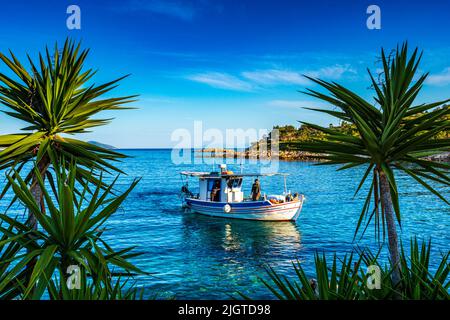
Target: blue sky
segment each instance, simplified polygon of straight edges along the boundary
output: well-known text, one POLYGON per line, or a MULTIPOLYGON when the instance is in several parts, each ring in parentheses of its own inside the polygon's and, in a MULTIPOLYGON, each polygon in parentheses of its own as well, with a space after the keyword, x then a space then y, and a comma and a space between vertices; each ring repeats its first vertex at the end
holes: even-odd
MULTIPOLYGON (((277 124, 297 124, 297 119, 321 124, 336 123, 333 119, 300 108, 306 106, 328 107, 297 91, 314 85, 301 76, 306 74, 342 83, 369 99, 373 93, 368 88, 367 68, 374 70, 380 67, 375 63, 381 47, 389 49, 406 40, 425 51, 420 71, 431 71, 431 76, 417 102, 431 101, 448 98, 450 94, 450 36, 448 24, 450 13, 450 1, 426 1, 421 3, 412 1, 285 1, 181 0, 65 1, 28 1, 16 0, 3 3, 0 15, 0 52, 12 50, 22 59, 27 52, 33 57, 48 44, 52 46, 57 41, 62 43, 67 36, 82 41, 83 46, 92 48, 86 66, 98 69, 95 83, 105 82, 125 74, 132 73, 114 92, 115 95, 140 94, 140 100, 133 104, 139 109, 104 115, 116 117, 112 124, 80 137, 85 140, 95 140, 121 147, 172 147, 171 133, 178 128, 193 129, 194 120, 202 120, 204 129, 215 128, 221 130, 237 128, 268 129, 277 124), (81 30, 68 30, 66 26, 66 7, 76 3, 81 9, 81 30), (369 30, 366 26, 366 8, 374 3, 381 8, 381 30, 369 30)), ((0 133, 16 132, 22 125, 0 114, 0 133)))

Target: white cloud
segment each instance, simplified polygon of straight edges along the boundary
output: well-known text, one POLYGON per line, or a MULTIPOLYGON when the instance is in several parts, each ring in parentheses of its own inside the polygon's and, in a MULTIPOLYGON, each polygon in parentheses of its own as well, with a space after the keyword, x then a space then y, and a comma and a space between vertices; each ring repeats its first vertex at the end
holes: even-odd
POLYGON ((274 69, 264 70, 248 72, 243 72, 241 75, 247 79, 257 83, 266 85, 285 84, 298 84, 303 85, 309 83, 308 79, 304 78, 300 73, 291 71, 278 70, 274 69))
POLYGON ((356 74, 357 72, 348 64, 344 65, 340 65, 338 64, 336 65, 322 68, 318 70, 305 72, 306 75, 317 78, 330 79, 334 80, 342 78, 345 74, 356 74))
POLYGON ((225 73, 213 72, 206 72, 208 73, 203 73, 191 75, 187 77, 190 80, 206 84, 212 87, 223 89, 233 90, 240 91, 250 91, 254 88, 251 84, 236 77, 225 73))
POLYGON ((288 70, 274 69, 270 69, 251 71, 246 71, 241 73, 241 77, 234 76, 226 73, 216 72, 209 72, 196 74, 188 76, 187 79, 206 84, 216 88, 240 91, 251 91, 254 89, 266 86, 287 85, 308 85, 312 82, 304 76, 304 74, 316 78, 335 80, 339 79, 348 74, 356 74, 356 71, 348 65, 336 65, 313 70, 301 72, 288 70))
POLYGON ((433 75, 431 75, 427 78, 426 83, 430 85, 439 86, 443 86, 449 84, 450 84, 450 67, 449 67, 445 69, 441 72, 441 73, 433 75))
POLYGON ((318 78, 336 80, 341 78, 345 75, 351 73, 356 75, 356 71, 349 65, 335 65, 332 66, 321 68, 317 70, 309 70, 301 72, 294 71, 273 69, 248 72, 243 72, 242 76, 247 79, 259 84, 268 85, 292 84, 301 85, 305 85, 311 82, 303 75, 307 75, 311 77, 318 78))

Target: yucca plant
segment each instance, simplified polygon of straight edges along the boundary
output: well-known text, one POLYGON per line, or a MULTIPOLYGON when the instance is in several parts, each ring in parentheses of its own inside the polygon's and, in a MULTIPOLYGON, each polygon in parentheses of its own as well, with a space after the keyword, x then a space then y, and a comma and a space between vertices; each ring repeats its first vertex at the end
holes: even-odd
POLYGON ((25 270, 12 271, 14 262, 18 257, 22 248, 19 242, 14 241, 16 238, 25 236, 25 234, 14 235, 14 228, 11 224, 4 229, 4 225, 3 221, 0 221, 0 229, 1 235, 0 240, 0 300, 10 300, 20 295, 21 291, 21 284, 25 282, 27 274, 25 270), (6 230, 3 233, 1 230, 6 230), (14 277, 11 279, 11 274, 14 277))
POLYGON ((325 254, 316 253, 314 261, 315 265, 315 273, 314 278, 309 277, 305 270, 304 270, 300 261, 293 262, 293 268, 296 275, 292 280, 286 277, 278 274, 273 268, 267 266, 267 273, 270 280, 260 279, 263 283, 272 293, 277 299, 284 300, 362 300, 373 299, 376 295, 381 299, 385 299, 391 294, 391 290, 386 290, 386 288, 391 289, 391 285, 386 286, 386 281, 390 282, 389 273, 382 273, 382 277, 381 281, 383 290, 370 290, 366 285, 369 275, 365 272, 367 267, 364 263, 364 255, 356 256, 352 253, 346 256, 341 260, 334 254, 330 266, 325 254))
POLYGON ((450 288, 450 263, 449 261, 450 251, 443 253, 437 268, 434 272, 430 269, 431 247, 431 239, 428 243, 424 242, 420 245, 416 238, 410 241, 410 252, 409 256, 402 246, 401 255, 401 294, 404 299, 412 299, 419 300, 428 299, 432 300, 441 299, 449 300, 450 296, 449 292, 450 288))
POLYGON ((46 211, 42 211, 39 205, 34 201, 32 192, 28 189, 26 183, 17 171, 13 177, 9 177, 14 193, 23 204, 36 218, 41 228, 37 230, 5 214, 0 214, 0 219, 11 227, 0 227, 0 232, 7 236, 0 245, 8 243, 17 243, 26 251, 17 255, 10 261, 0 261, 0 268, 10 262, 11 267, 0 283, 0 291, 11 283, 16 283, 16 287, 21 290, 21 297, 27 299, 39 299, 48 288, 49 282, 53 276, 59 272, 59 278, 66 282, 69 265, 76 265, 83 269, 96 286, 101 286, 106 290, 114 290, 114 286, 111 282, 112 277, 120 275, 131 275, 144 272, 127 260, 140 254, 130 252, 134 247, 122 249, 117 251, 110 247, 102 238, 105 223, 116 211, 136 185, 138 181, 134 181, 127 190, 119 195, 110 195, 116 181, 104 190, 101 176, 91 195, 87 192, 87 185, 82 189, 79 196, 74 193, 76 186, 77 167, 73 164, 66 170, 64 166, 59 166, 58 161, 50 154, 51 161, 56 173, 56 195, 52 196, 38 173, 39 168, 35 167, 37 181, 43 193, 44 203, 46 211), (24 270, 27 274, 24 281, 17 283, 18 276, 23 274, 24 270), (30 261, 34 261, 30 269, 30 261))
POLYGON ((140 289, 129 283, 131 278, 122 281, 122 277, 118 277, 115 279, 111 279, 111 283, 106 287, 102 282, 96 284, 88 278, 84 271, 80 276, 80 287, 77 289, 69 289, 66 282, 62 279, 55 279, 48 282, 49 300, 144 300, 144 290, 140 289))
MULTIPOLYGON (((100 85, 88 84, 96 72, 91 69, 84 70, 84 64, 89 50, 80 50, 80 45, 67 39, 61 51, 56 44, 52 54, 47 48, 44 54, 40 54, 36 63, 28 56, 29 69, 10 51, 10 58, 0 53, 0 59, 14 76, 14 79, 0 72, 0 102, 4 108, 3 112, 7 115, 25 122, 27 126, 23 128, 21 133, 4 135, 0 135, 0 148, 5 148, 0 153, 0 170, 13 168, 20 174, 26 164, 37 165, 38 171, 32 170, 23 174, 25 183, 30 187, 35 201, 44 209, 42 192, 37 175, 43 180, 47 178, 52 181, 51 164, 48 154, 49 149, 60 159, 69 162, 73 159, 77 159, 76 180, 83 185, 90 183, 98 184, 98 172, 105 170, 121 171, 110 162, 125 158, 122 154, 78 140, 68 137, 71 135, 88 132, 91 128, 107 124, 112 119, 93 119, 100 111, 125 109, 123 105, 133 101, 134 96, 102 98, 117 86, 124 77, 100 85)), ((11 186, 11 181, 8 181, 0 194, 1 200, 11 186)), ((29 224, 36 228, 36 219, 30 211, 29 224)))
POLYGON ((411 249, 409 254, 402 248, 401 271, 401 285, 394 283, 391 278, 393 268, 389 265, 381 265, 379 258, 380 251, 375 255, 369 250, 359 250, 346 256, 341 261, 334 253, 331 266, 324 255, 315 254, 315 272, 312 278, 303 268, 302 264, 298 260, 292 265, 296 275, 292 278, 281 275, 271 267, 267 268, 268 279, 260 279, 263 283, 277 299, 284 300, 380 300, 393 299, 399 297, 405 300, 415 299, 428 300, 450 300, 449 292, 450 286, 449 274, 450 270, 449 259, 449 252, 441 256, 437 270, 433 273, 429 267, 431 243, 423 243, 420 250, 418 241, 414 238, 411 242, 411 249), (369 279, 368 266, 376 266, 380 271, 380 288, 370 288, 367 283, 369 279))
POLYGON ((369 71, 369 75, 376 94, 373 102, 366 101, 357 94, 335 82, 329 82, 307 77, 326 90, 326 94, 309 88, 305 93, 335 106, 336 110, 312 109, 335 117, 354 126, 358 132, 357 136, 339 132, 334 128, 323 127, 309 123, 304 124, 324 133, 326 139, 296 144, 297 149, 319 153, 325 164, 342 165, 340 170, 364 166, 365 171, 356 190, 355 196, 369 177, 370 187, 355 232, 355 237, 364 220, 368 223, 375 221, 375 233, 380 240, 380 229, 384 240, 387 228, 388 244, 393 271, 392 276, 395 283, 400 284, 400 255, 396 221, 401 227, 401 217, 398 192, 395 170, 404 172, 449 205, 448 199, 430 184, 430 181, 447 187, 450 186, 449 164, 430 161, 422 157, 428 154, 450 150, 450 140, 436 138, 439 132, 450 129, 450 106, 444 105, 448 100, 416 105, 414 102, 429 74, 415 76, 422 56, 417 49, 409 56, 406 42, 402 47, 398 48, 392 60, 388 59, 382 49, 381 54, 384 72, 382 83, 378 83, 369 71))

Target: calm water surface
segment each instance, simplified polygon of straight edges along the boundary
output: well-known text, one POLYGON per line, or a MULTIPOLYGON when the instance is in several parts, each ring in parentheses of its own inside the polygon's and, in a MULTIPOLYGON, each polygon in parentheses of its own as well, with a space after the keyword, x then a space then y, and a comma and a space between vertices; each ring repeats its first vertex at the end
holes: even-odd
MULTIPOLYGON (((198 171, 211 171, 211 165, 174 165, 171 160, 171 150, 126 150, 122 152, 133 157, 124 161, 120 166, 128 175, 119 179, 120 188, 125 188, 136 177, 143 177, 136 189, 131 193, 124 206, 110 219, 105 237, 116 249, 134 245, 144 254, 133 261, 152 276, 139 276, 136 283, 162 298, 171 297, 179 299, 225 299, 240 291, 254 298, 273 298, 257 277, 265 277, 264 266, 269 265, 285 275, 293 275, 291 261, 298 258, 309 273, 313 272, 313 259, 315 251, 344 255, 357 245, 375 248, 372 227, 360 241, 353 242, 353 236, 363 201, 364 191, 354 199, 353 195, 363 171, 358 169, 336 172, 336 166, 316 166, 312 163, 298 162, 279 162, 279 170, 290 174, 287 180, 288 189, 305 194, 307 199, 300 217, 296 223, 286 222, 267 222, 228 220, 185 213, 181 210, 181 202, 178 196, 181 185, 179 172, 185 170, 198 171)), ((449 250, 450 208, 405 176, 398 176, 403 220, 401 238, 407 242, 412 235, 426 240, 431 237, 434 244, 434 254, 449 250)), ((261 178, 263 193, 283 192, 283 179, 276 178, 261 178)), ((242 166, 245 172, 255 172, 258 164, 246 163, 242 166)), ((447 198, 450 193, 449 188, 440 188, 447 198)), ((229 166, 232 170, 239 171, 239 166, 229 166)), ((247 194, 252 180, 246 182, 247 194)), ((192 179, 191 188, 195 186, 196 181, 192 179)))

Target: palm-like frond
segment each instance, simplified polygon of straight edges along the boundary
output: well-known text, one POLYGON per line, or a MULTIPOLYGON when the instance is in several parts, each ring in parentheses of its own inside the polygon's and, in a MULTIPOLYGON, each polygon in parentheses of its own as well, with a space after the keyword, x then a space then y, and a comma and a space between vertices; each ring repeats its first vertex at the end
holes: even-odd
POLYGON ((438 133, 450 129, 450 106, 446 105, 450 99, 427 104, 415 105, 414 102, 429 74, 425 74, 416 78, 416 74, 421 58, 417 48, 409 57, 407 43, 401 47, 397 49, 395 56, 390 64, 382 49, 382 58, 384 73, 384 81, 380 85, 368 71, 375 91, 374 104, 370 103, 355 93, 338 84, 308 77, 312 81, 325 89, 327 94, 309 88, 305 93, 335 106, 337 110, 312 109, 320 112, 332 115, 354 126, 357 130, 357 136, 339 132, 335 129, 323 127, 309 123, 304 124, 324 133, 325 139, 296 145, 303 150, 319 153, 326 164, 339 164, 343 170, 363 165, 366 169, 357 189, 357 193, 370 176, 370 193, 364 206, 355 234, 357 233, 363 221, 375 221, 378 236, 384 220, 385 207, 380 204, 380 174, 388 180, 394 209, 399 223, 401 222, 400 207, 394 169, 406 173, 449 205, 448 198, 433 187, 430 181, 450 187, 450 179, 448 173, 450 165, 422 159, 427 155, 450 150, 450 139, 437 139, 438 133), (373 196, 374 202, 373 210, 369 210, 370 200, 373 196))
POLYGON ((11 51, 11 59, 0 53, 0 58, 18 78, 17 81, 0 73, 0 80, 3 84, 0 88, 0 101, 11 110, 6 114, 29 123, 25 130, 30 131, 34 130, 43 131, 50 135, 61 133, 85 133, 87 129, 107 123, 110 119, 102 119, 94 120, 90 118, 102 110, 116 110, 123 109, 123 104, 133 101, 134 96, 130 96, 115 98, 99 99, 105 94, 114 89, 123 77, 101 85, 86 85, 95 73, 92 69, 84 71, 83 66, 89 50, 80 50, 80 44, 76 45, 72 41, 66 40, 63 49, 59 50, 56 45, 52 56, 47 48, 44 58, 40 53, 38 66, 29 56, 30 72, 23 66, 11 51))
MULTIPOLYGON (((0 249, 7 244, 14 245, 21 249, 26 249, 23 254, 8 254, 9 260, 1 260, 0 269, 0 292, 12 284, 14 289, 19 290, 23 298, 37 299, 41 297, 55 272, 59 270, 62 278, 66 278, 65 273, 69 265, 79 265, 92 279, 93 283, 100 284, 104 288, 109 289, 112 277, 118 275, 131 275, 144 272, 127 260, 138 254, 129 252, 135 248, 127 248, 117 251, 113 249, 102 239, 103 227, 108 218, 117 211, 119 207, 134 188, 138 181, 134 181, 124 193, 116 196, 111 196, 114 182, 104 191, 101 178, 90 196, 85 188, 78 197, 74 192, 76 185, 76 166, 72 165, 67 172, 64 166, 53 163, 56 174, 56 198, 48 191, 39 173, 35 173, 44 195, 45 213, 35 201, 25 182, 16 171, 15 177, 8 177, 14 192, 27 209, 34 214, 41 228, 36 230, 25 224, 4 214, 0 214, 0 220, 9 227, 0 226, 0 232, 5 235, 0 244, 0 249), (29 265, 33 260, 33 268, 24 268, 29 265), (22 279, 20 286, 15 279, 22 279), (26 271, 27 277, 19 277, 26 271)), ((8 250, 8 252, 14 252, 13 248, 8 250)))
POLYGON ((403 246, 401 252, 402 280, 401 287, 403 291, 402 294, 404 298, 417 300, 424 299, 436 300, 444 298, 448 300, 450 297, 449 291, 450 287, 449 273, 450 275, 450 261, 449 263, 450 251, 442 254, 437 269, 433 272, 430 267, 431 253, 431 239, 428 243, 424 242, 420 245, 417 239, 411 239, 410 244, 410 251, 409 256, 403 246))
POLYGON ((26 270, 15 269, 14 262, 19 258, 22 247, 16 240, 23 238, 28 234, 23 232, 16 234, 12 225, 8 225, 5 229, 5 223, 0 221, 0 229, 2 235, 0 238, 0 300, 11 300, 21 295, 23 285, 21 284, 25 283, 27 274, 26 270))
MULTIPOLYGON (((23 168, 22 163, 42 162, 44 169, 51 161, 48 154, 51 150, 54 157, 63 158, 67 160, 76 159, 79 167, 77 179, 82 183, 96 183, 97 181, 91 171, 96 172, 105 169, 122 172, 110 162, 126 157, 119 153, 68 137, 66 136, 87 132, 92 128, 109 123, 111 119, 93 119, 101 111, 112 111, 126 109, 124 105, 133 101, 136 96, 104 98, 125 76, 101 85, 88 84, 96 72, 91 69, 84 70, 84 63, 90 50, 81 50, 80 46, 67 39, 61 51, 56 44, 52 54, 47 48, 44 54, 40 54, 36 63, 28 55, 29 69, 24 66, 11 51, 10 58, 0 53, 0 59, 10 70, 14 78, 0 72, 0 102, 5 108, 3 112, 9 116, 26 122, 27 126, 22 129, 23 133, 0 136, 0 147, 4 148, 0 153, 0 170, 14 167, 18 172, 23 168)), ((0 199, 11 185, 7 184, 6 188, 0 194, 0 199)))
POLYGON ((411 246, 409 254, 402 245, 401 272, 401 284, 395 284, 391 279, 391 275, 394 271, 392 267, 382 266, 379 257, 380 251, 375 254, 368 250, 357 250, 356 254, 347 255, 340 259, 334 254, 331 264, 324 255, 316 253, 314 262, 315 268, 313 274, 308 274, 301 262, 297 261, 293 265, 294 277, 285 277, 271 267, 267 268, 268 279, 260 279, 264 284, 277 299, 284 300, 384 300, 399 297, 405 300, 417 299, 422 300, 448 300, 450 296, 449 292, 450 284, 449 277, 450 269, 449 258, 450 252, 447 252, 440 257, 437 271, 431 272, 430 264, 431 242, 420 244, 414 237, 411 241, 411 246), (378 289, 367 286, 370 275, 367 271, 369 266, 376 266, 380 272, 380 284, 378 289))
POLYGON ((75 290, 70 290, 67 286, 63 279, 56 279, 49 281, 48 289, 51 300, 144 300, 144 289, 140 289, 134 286, 134 283, 130 283, 130 278, 123 280, 120 276, 115 279, 111 279, 111 285, 106 286, 102 283, 95 283, 89 280, 84 271, 80 276, 80 288, 75 290))
POLYGON ((261 279, 264 284, 278 299, 285 300, 351 300, 362 299, 367 290, 363 285, 368 277, 362 270, 362 256, 355 258, 353 254, 347 256, 341 261, 334 255, 330 266, 325 255, 316 253, 314 261, 315 265, 315 278, 309 278, 302 266, 301 262, 297 261, 293 265, 296 276, 292 279, 279 275, 273 268, 268 267, 267 271, 270 281, 261 279))

